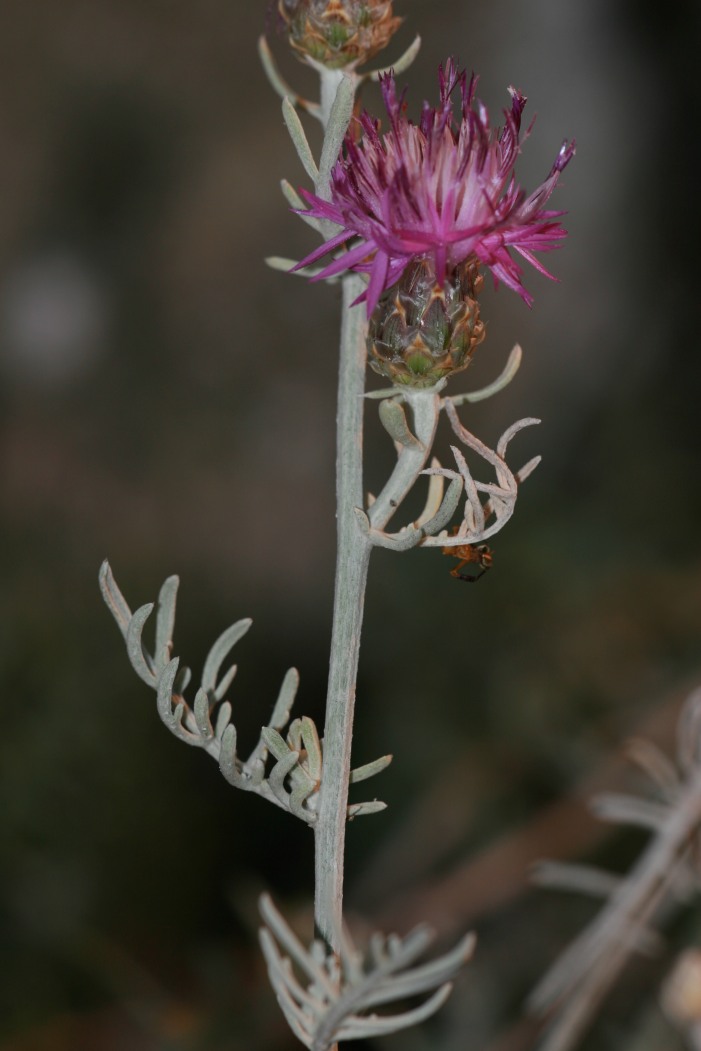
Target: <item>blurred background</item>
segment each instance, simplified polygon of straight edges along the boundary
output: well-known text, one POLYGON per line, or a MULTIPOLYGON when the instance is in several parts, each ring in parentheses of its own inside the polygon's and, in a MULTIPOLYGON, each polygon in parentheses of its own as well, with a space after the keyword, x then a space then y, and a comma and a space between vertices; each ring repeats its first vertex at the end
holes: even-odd
MULTIPOLYGON (((322 720, 334 562, 334 436, 338 291, 267 270, 265 255, 301 256, 314 246, 313 233, 287 211, 278 180, 306 185, 255 52, 266 5, 218 0, 1 0, 0 9, 0 424, 2 732, 0 736, 0 1048, 4 1051, 290 1051, 295 1046, 274 1003, 256 947, 256 896, 266 887, 307 932, 313 870, 311 834, 284 813, 229 788, 209 758, 179 744, 158 722, 153 696, 133 674, 97 588, 97 568, 107 555, 132 607, 153 599, 167 574, 183 578, 175 650, 197 669, 219 631, 244 615, 255 625, 236 651, 235 718, 244 748, 252 746, 289 665, 301 670, 300 710, 322 720)), ((507 392, 462 414, 473 431, 490 443, 519 415, 544 421, 513 444, 515 464, 542 452, 543 464, 522 492, 516 517, 495 542, 495 568, 473 588, 450 578, 451 563, 436 551, 373 555, 358 693, 357 763, 391 751, 396 762, 372 787, 391 808, 349 827, 348 912, 360 941, 369 923, 404 932, 421 919, 433 923, 443 944, 474 927, 481 947, 448 1006, 432 1024, 382 1043, 404 1051, 517 1051, 533 1046, 534 1029, 520 1019, 524 997, 557 953, 593 913, 590 903, 528 888, 528 865, 540 856, 594 860, 624 871, 646 840, 593 823, 583 805, 590 788, 626 783, 621 740, 642 733, 670 747, 680 700, 701 678, 701 596, 697 176, 694 120, 698 106, 699 4, 644 0, 396 1, 406 21, 383 60, 392 61, 420 31, 424 46, 408 78, 410 111, 436 96, 436 65, 450 53, 481 74, 479 92, 496 120, 511 82, 524 91, 537 121, 518 170, 527 188, 543 180, 564 137, 577 137, 578 151, 556 194, 571 236, 547 261, 561 284, 527 273, 533 311, 505 289, 484 295, 489 338, 451 390, 475 388, 497 376, 515 340, 525 347, 524 367, 507 392)), ((658 979, 701 920, 693 911, 682 917, 663 956, 630 970, 587 1046, 606 1049, 682 1048, 655 1008, 658 979)), ((367 487, 379 487, 394 455, 370 408, 367 444, 367 487)), ((314 76, 272 41, 283 71, 302 93, 314 93, 314 76)), ((375 88, 364 99, 379 111, 375 88)))

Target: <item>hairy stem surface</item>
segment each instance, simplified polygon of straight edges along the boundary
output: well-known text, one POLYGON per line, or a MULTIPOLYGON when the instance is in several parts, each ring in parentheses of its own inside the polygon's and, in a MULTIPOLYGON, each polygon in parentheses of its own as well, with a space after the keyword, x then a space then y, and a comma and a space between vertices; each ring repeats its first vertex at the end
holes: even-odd
POLYGON ((315 828, 315 923, 319 934, 332 948, 337 949, 338 933, 341 929, 345 833, 356 681, 365 591, 371 545, 358 526, 353 510, 363 505, 362 467, 364 390, 366 359, 364 306, 349 306, 365 287, 360 277, 352 275, 343 279, 343 318, 341 336, 337 424, 337 556, 332 636, 323 752, 324 757, 318 816, 315 828))

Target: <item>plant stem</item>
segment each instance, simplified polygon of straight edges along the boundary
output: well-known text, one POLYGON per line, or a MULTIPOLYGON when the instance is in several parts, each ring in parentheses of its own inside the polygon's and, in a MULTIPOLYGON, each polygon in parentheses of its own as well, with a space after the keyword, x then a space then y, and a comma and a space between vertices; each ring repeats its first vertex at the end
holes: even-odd
POLYGON ((441 405, 439 395, 434 388, 429 390, 405 390, 403 396, 412 411, 411 429, 417 440, 417 445, 402 448, 398 456, 398 460, 392 475, 368 511, 368 518, 373 528, 384 529, 417 480, 429 457, 434 441, 441 405))
POLYGON ((339 84, 345 74, 343 70, 333 70, 321 67, 317 67, 320 73, 321 95, 320 102, 322 126, 326 129, 333 104, 339 84))
POLYGON ((673 811, 625 881, 595 923, 600 934, 598 958, 587 973, 581 976, 571 997, 564 1005, 545 1036, 540 1051, 571 1051, 578 1043, 594 1018, 604 998, 626 964, 636 943, 636 937, 648 927, 663 900, 670 892, 679 873, 679 867, 701 824, 701 769, 697 769, 675 803, 673 811))
POLYGON ((337 422, 337 556, 332 635, 323 752, 323 768, 317 821, 315 825, 315 922, 318 934, 334 949, 338 949, 338 934, 341 929, 345 835, 356 681, 365 592, 371 544, 361 531, 354 515, 354 508, 363 506, 362 462, 364 393, 366 360, 364 306, 349 306, 365 287, 360 277, 351 275, 343 279, 343 315, 341 335, 337 422))

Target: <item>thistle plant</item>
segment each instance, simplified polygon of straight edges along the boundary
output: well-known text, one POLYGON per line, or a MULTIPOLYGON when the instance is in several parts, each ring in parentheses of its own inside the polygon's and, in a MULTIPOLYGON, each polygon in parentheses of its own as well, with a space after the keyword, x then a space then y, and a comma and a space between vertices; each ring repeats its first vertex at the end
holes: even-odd
POLYGON ((272 14, 297 55, 320 74, 319 100, 304 99, 284 82, 265 39, 259 49, 272 86, 283 96, 283 117, 312 188, 281 184, 288 203, 322 240, 302 261, 273 257, 270 265, 318 281, 341 281, 342 296, 337 428, 337 562, 325 724, 321 731, 307 715, 291 718, 300 680, 294 668, 285 675, 271 716, 248 758, 239 755, 230 691, 236 666, 225 667, 231 652, 250 628, 250 620, 239 620, 214 642, 192 702, 185 698, 191 674, 172 652, 177 578, 166 580, 155 608, 155 639, 150 648, 143 637, 153 604, 131 611, 106 563, 101 574, 103 594, 121 630, 135 671, 156 693, 159 716, 175 736, 213 756, 230 785, 256 793, 312 827, 315 853, 314 931, 305 947, 267 896, 261 900, 261 945, 276 996, 294 1034, 312 1051, 327 1051, 341 1041, 391 1033, 426 1019, 444 1003, 456 975, 473 951, 474 939, 469 933, 452 950, 428 963, 418 962, 431 940, 423 926, 405 936, 374 934, 365 952, 355 948, 342 917, 346 821, 380 812, 385 805, 374 798, 348 806, 349 783, 367 780, 388 768, 390 754, 352 769, 351 756, 357 672, 366 583, 373 547, 452 551, 463 561, 489 565, 486 543, 513 516, 522 484, 538 464, 539 456, 513 467, 510 446, 519 433, 540 421, 527 416, 507 426, 493 449, 472 433, 458 413, 464 406, 497 393, 513 378, 522 358, 516 344, 501 374, 485 389, 447 395, 446 384, 467 367, 486 335, 479 302, 485 273, 532 304, 515 254, 549 277, 535 253, 555 249, 566 235, 559 217, 547 204, 574 152, 574 143, 564 143, 542 185, 527 195, 514 176, 526 98, 512 87, 503 126, 493 129, 486 107, 477 99, 477 84, 450 58, 439 69, 437 105, 424 104, 418 124, 412 121, 396 82, 418 53, 418 39, 391 70, 357 71, 388 42, 399 23, 389 2, 347 0, 280 0, 272 14), (397 453, 395 467, 377 494, 366 497, 363 485, 363 427, 366 404, 374 404, 397 453), (365 111, 357 115, 358 92, 367 79, 381 82, 387 126, 365 111), (425 486, 425 507, 413 521, 394 522, 415 485, 425 486), (317 161, 309 144, 299 112, 322 122, 325 138, 317 161), (451 431, 453 463, 445 467, 432 453, 440 422, 451 431), (365 394, 367 362, 392 385, 365 394), (376 1009, 410 999, 413 1004, 378 1014, 376 1009))

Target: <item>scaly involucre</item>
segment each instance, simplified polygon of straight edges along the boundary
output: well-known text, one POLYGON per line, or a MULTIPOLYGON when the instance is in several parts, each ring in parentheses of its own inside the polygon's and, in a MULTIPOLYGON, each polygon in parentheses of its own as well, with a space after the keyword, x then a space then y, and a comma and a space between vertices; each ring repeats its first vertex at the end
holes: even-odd
POLYGON ((575 152, 575 142, 564 142, 546 180, 528 196, 515 180, 514 169, 520 148, 521 120, 526 97, 510 87, 512 103, 502 128, 491 130, 487 109, 475 96, 477 77, 470 78, 450 59, 439 69, 440 103, 435 109, 425 102, 418 126, 406 117, 405 93, 398 97, 393 73, 380 78, 390 129, 381 135, 380 124, 365 111, 349 129, 342 154, 332 172, 330 202, 302 189, 310 208, 304 214, 338 224, 343 229, 298 264, 301 269, 354 239, 358 240, 312 279, 319 280, 349 269, 369 273, 369 285, 363 296, 370 316, 383 291, 395 284, 409 263, 420 258, 432 259, 438 282, 451 270, 472 257, 491 269, 496 284, 501 281, 531 305, 532 297, 522 284, 522 269, 510 253, 512 248, 544 275, 552 277, 532 252, 553 250, 566 234, 558 219, 564 213, 545 209, 561 173, 575 152), (452 95, 459 88, 461 98, 460 120, 455 117, 452 95))

